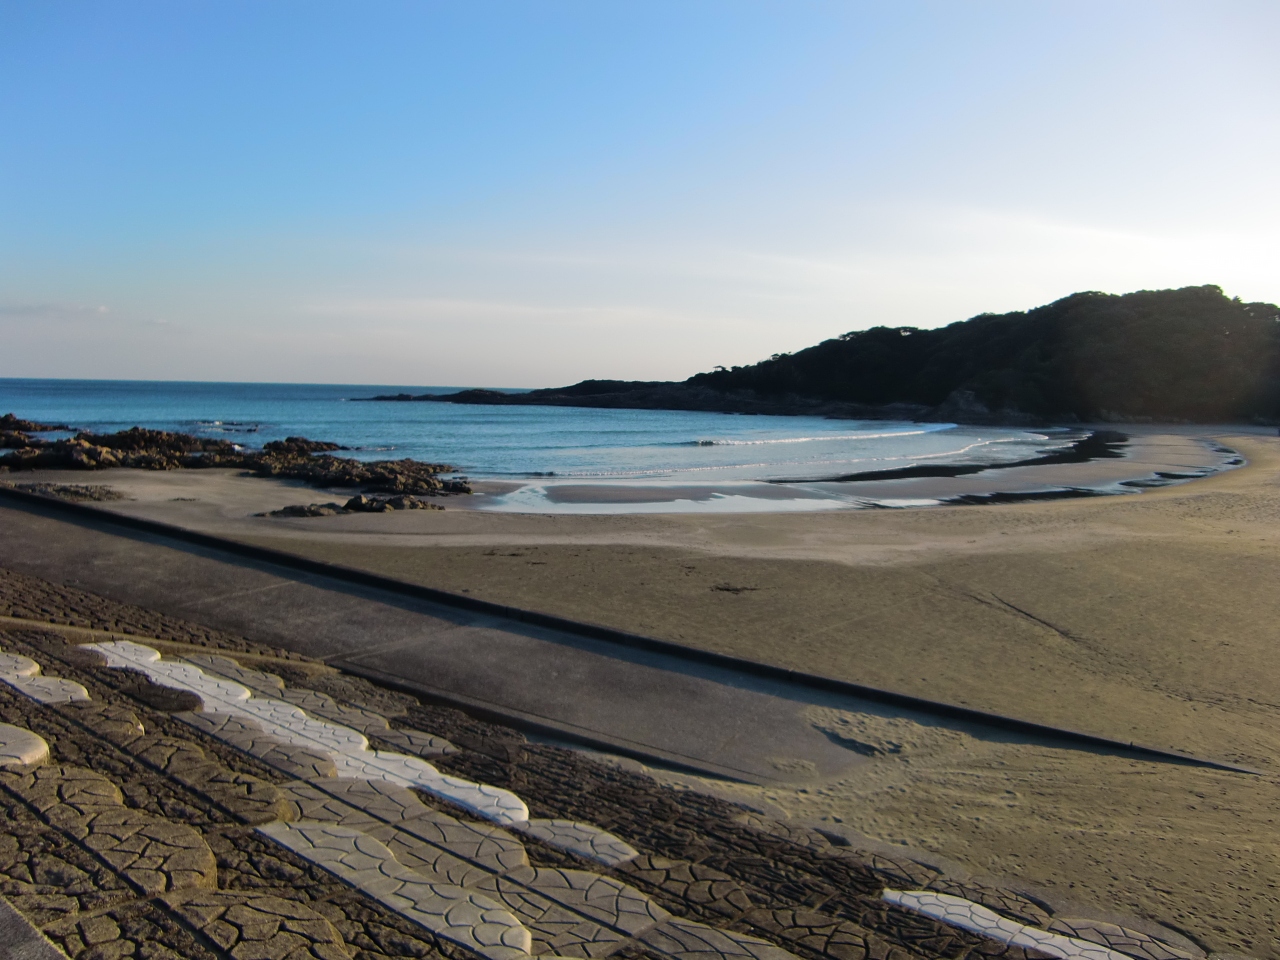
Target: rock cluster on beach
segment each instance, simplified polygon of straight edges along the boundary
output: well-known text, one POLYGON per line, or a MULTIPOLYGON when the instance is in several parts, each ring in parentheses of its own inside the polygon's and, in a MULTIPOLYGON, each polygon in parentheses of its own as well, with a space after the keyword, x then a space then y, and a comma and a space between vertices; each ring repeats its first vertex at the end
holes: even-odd
POLYGON ((71 429, 65 425, 55 426, 33 423, 9 414, 0 419, 0 446, 10 451, 0 457, 0 468, 16 471, 39 469, 95 470, 122 467, 161 470, 221 467, 246 469, 258 476, 300 480, 317 487, 357 487, 367 494, 387 494, 393 497, 424 497, 472 492, 466 480, 443 478, 439 475, 454 471, 451 465, 411 460, 365 462, 331 455, 333 451, 347 449, 336 444, 293 436, 266 444, 261 451, 247 451, 228 441, 137 427, 111 434, 81 432, 68 439, 49 440, 30 435, 36 432, 71 429))
POLYGON ((364 494, 356 494, 344 504, 333 502, 289 505, 282 508, 257 515, 262 516, 297 517, 315 517, 341 515, 355 512, 376 513, 418 509, 437 510, 444 509, 440 505, 416 496, 400 495, 387 497, 371 496, 364 494))

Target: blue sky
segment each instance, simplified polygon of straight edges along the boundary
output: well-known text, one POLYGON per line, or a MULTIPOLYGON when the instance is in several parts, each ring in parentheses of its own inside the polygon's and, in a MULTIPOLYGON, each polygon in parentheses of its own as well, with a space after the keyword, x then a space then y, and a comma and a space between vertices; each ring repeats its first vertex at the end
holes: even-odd
POLYGON ((716 364, 745 363, 873 324, 935 326, 984 312, 1028 308, 1083 288, 1116 291, 1214 282, 1247 299, 1280 300, 1280 195, 1275 161, 1280 145, 1280 5, 1268 2, 785 2, 235 3, 8 2, 0 10, 0 375, 544 386, 588 377, 681 378, 716 364))

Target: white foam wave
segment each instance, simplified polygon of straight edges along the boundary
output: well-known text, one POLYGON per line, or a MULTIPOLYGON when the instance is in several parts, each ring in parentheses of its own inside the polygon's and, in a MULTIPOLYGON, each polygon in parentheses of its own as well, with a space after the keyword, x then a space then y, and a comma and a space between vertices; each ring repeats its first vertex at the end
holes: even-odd
POLYGON ((747 440, 703 440, 695 441, 696 445, 709 446, 747 446, 802 443, 832 441, 851 441, 915 436, 937 432, 943 429, 950 429, 952 425, 947 424, 936 427, 907 431, 894 431, 858 434, 791 437, 747 440))

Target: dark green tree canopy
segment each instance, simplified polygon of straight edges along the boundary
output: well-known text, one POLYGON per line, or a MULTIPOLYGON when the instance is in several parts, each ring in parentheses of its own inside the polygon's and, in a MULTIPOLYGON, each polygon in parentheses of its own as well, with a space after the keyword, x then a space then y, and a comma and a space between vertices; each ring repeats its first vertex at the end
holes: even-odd
POLYGON ((1087 420, 1124 417, 1207 421, 1280 417, 1280 307, 1266 303, 1246 303, 1226 297, 1217 285, 1115 295, 1094 292, 1078 293, 1027 312, 982 315, 935 330, 879 327, 850 333, 790 355, 779 355, 754 365, 694 375, 687 383, 720 391, 752 391, 761 396, 799 396, 864 404, 909 403, 937 406, 957 391, 969 391, 992 411, 1009 410, 1049 418, 1069 416, 1087 420))

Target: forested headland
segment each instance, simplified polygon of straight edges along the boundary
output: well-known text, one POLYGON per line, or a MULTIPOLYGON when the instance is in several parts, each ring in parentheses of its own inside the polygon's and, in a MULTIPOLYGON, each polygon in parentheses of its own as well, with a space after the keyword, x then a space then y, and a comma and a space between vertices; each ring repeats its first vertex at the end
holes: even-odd
POLYGON ((1229 299, 1217 285, 1121 294, 1082 292, 1027 311, 981 315, 936 329, 884 326, 850 332, 795 353, 776 355, 759 363, 698 374, 683 382, 585 381, 573 386, 515 394, 478 390, 442 395, 380 397, 375 399, 711 410, 1014 423, 1061 421, 1111 421, 1272 422, 1280 420, 1280 306, 1229 299))

